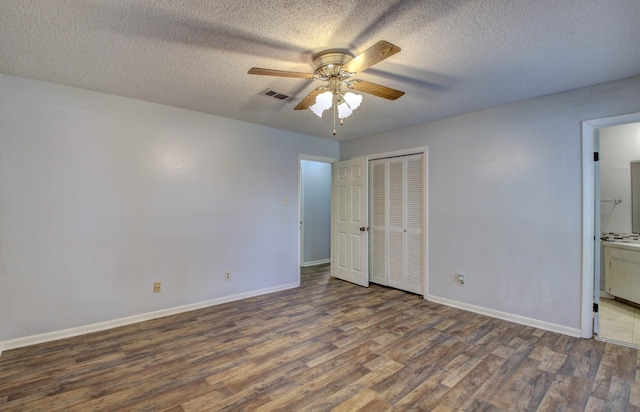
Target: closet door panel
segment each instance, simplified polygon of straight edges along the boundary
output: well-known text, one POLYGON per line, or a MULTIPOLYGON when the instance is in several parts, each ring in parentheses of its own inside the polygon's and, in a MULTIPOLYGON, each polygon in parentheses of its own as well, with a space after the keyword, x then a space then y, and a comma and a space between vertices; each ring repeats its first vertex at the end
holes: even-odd
POLYGON ((405 290, 405 272, 403 252, 404 248, 404 236, 403 232, 389 231, 389 238, 388 271, 388 285, 395 288, 401 289, 405 290))
POLYGON ((389 205, 388 228, 388 260, 389 264, 388 277, 388 285, 400 289, 405 289, 405 275, 404 254, 405 250, 404 233, 404 221, 405 217, 404 196, 404 162, 401 158, 389 160, 388 167, 388 201, 389 205))
POLYGON ((395 160, 390 162, 388 166, 389 172, 388 190, 389 194, 388 200, 389 204, 389 214, 388 225, 390 229, 402 231, 404 226, 404 200, 403 167, 403 160, 395 160))
POLYGON ((407 195, 406 199, 407 213, 407 218, 406 225, 408 229, 418 229, 421 231, 423 223, 423 183, 423 175, 422 158, 407 159, 407 195))
POLYGON ((423 216, 424 212, 423 203, 424 194, 423 187, 423 155, 412 155, 392 158, 370 161, 370 229, 369 233, 370 247, 370 281, 419 294, 423 294, 424 275, 423 216))
POLYGON ((370 257, 371 261, 370 274, 370 281, 387 286, 387 269, 386 226, 386 163, 378 161, 370 163, 370 227, 369 231, 370 241, 370 257))
POLYGON ((416 293, 423 294, 423 275, 424 271, 423 266, 424 259, 423 236, 423 232, 422 228, 423 224, 423 163, 422 156, 406 158, 406 192, 407 190, 406 202, 406 290, 416 293))
POLYGON ((423 294, 423 258, 422 235, 414 233, 407 233, 407 237, 406 242, 407 246, 406 265, 406 286, 405 290, 419 294, 423 294))
POLYGON ((371 262, 370 273, 370 280, 371 282, 387 286, 386 265, 386 238, 384 230, 377 230, 372 228, 369 233, 370 237, 370 258, 371 262))

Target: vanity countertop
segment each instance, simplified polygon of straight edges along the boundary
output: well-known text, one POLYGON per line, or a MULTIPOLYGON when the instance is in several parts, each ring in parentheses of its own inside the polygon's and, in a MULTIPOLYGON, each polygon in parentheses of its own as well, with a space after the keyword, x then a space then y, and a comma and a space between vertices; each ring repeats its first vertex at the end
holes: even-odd
POLYGON ((615 247, 619 247, 632 250, 640 250, 640 235, 638 234, 607 233, 602 233, 601 238, 603 245, 611 246, 615 247))
POLYGON ((615 247, 632 250, 640 250, 640 242, 633 243, 628 241, 624 242, 618 241, 603 241, 603 245, 608 246, 615 247))

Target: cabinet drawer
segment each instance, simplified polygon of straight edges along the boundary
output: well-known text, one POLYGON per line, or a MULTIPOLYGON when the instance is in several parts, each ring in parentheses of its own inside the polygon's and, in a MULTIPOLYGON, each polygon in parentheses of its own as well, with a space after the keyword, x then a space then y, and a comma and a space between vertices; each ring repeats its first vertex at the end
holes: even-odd
POLYGON ((609 255, 611 259, 623 260, 633 262, 640 264, 640 247, 637 251, 635 250, 631 250, 614 247, 609 247, 609 255))

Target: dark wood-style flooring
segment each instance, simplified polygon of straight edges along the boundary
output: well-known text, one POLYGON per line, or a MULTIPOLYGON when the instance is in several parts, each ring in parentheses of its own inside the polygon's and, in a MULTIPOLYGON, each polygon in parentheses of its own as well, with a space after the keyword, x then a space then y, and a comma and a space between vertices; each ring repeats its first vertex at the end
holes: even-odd
POLYGON ((415 295, 373 285, 366 289, 329 277, 326 266, 303 270, 302 287, 73 338, 7 351, 0 356, 0 410, 41 411, 147 410, 152 411, 218 411, 231 410, 344 411, 469 410, 474 411, 529 410, 555 411, 564 410, 640 410, 640 381, 637 350, 602 342, 568 337, 427 302, 415 295))

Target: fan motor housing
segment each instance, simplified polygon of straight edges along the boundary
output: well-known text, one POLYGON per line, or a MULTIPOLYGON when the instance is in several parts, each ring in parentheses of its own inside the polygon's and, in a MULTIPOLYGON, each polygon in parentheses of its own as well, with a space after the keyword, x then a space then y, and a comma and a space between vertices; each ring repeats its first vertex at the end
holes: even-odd
POLYGON ((320 75, 329 77, 334 76, 339 76, 342 66, 352 59, 352 57, 344 53, 338 52, 328 52, 317 56, 314 60, 314 64, 316 68, 315 72, 320 75))

